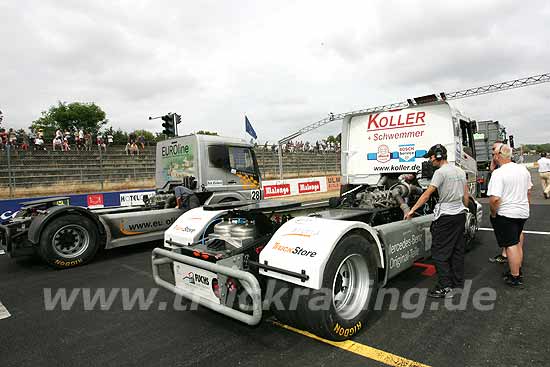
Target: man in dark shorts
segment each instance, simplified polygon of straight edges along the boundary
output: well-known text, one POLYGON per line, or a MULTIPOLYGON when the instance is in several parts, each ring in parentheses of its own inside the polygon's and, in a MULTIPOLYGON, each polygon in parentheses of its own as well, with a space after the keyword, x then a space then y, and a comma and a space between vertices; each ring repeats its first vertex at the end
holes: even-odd
POLYGON ((465 172, 460 168, 447 161, 447 150, 443 145, 437 144, 429 149, 424 158, 429 158, 433 166, 437 168, 427 189, 417 201, 410 211, 405 215, 405 219, 411 219, 415 211, 424 205, 433 193, 437 190, 439 198, 434 210, 434 219, 431 227, 432 235, 432 241, 431 254, 435 264, 438 276, 438 283, 427 295, 436 298, 453 298, 453 289, 464 287, 464 252, 465 242, 464 233, 467 207, 469 195, 465 172))
POLYGON ((521 237, 524 225, 529 216, 530 190, 532 186, 530 173, 526 168, 511 161, 512 150, 507 144, 501 144, 494 157, 500 168, 494 171, 489 182, 488 192, 490 208, 490 218, 498 245, 505 249, 510 271, 503 276, 506 283, 511 286, 521 286, 523 282, 521 271, 523 259, 523 250, 521 244, 521 237))

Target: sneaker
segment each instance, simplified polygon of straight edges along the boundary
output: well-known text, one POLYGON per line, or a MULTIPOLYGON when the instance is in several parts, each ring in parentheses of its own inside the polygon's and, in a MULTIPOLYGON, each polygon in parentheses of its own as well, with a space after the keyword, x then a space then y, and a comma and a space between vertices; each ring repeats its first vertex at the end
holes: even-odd
MULTIPOLYGON (((504 281, 507 277, 512 276, 510 270, 508 270, 502 273, 503 280, 504 278, 504 281)), ((522 268, 520 268, 519 273, 519 279, 520 277, 523 282, 523 275, 522 268)))
POLYGON ((508 261, 507 257, 503 256, 500 254, 494 257, 490 257, 489 259, 489 262, 493 263, 497 263, 502 264, 509 262, 508 261))
POLYGON ((523 285, 523 281, 521 276, 514 276, 510 274, 504 279, 507 285, 514 287, 519 287, 523 285))
POLYGON ((428 294, 428 296, 432 297, 433 298, 452 298, 454 295, 452 288, 448 287, 442 287, 438 285, 437 286, 430 290, 428 294))

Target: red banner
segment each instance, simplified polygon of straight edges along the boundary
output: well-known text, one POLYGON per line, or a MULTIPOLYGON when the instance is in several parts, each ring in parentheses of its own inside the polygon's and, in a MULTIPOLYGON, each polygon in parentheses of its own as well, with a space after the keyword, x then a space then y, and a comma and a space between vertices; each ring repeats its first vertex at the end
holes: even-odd
POLYGON ((104 207, 104 199, 103 194, 89 194, 87 197, 87 203, 89 208, 100 208, 104 207))
POLYGON ((290 184, 280 184, 276 185, 268 185, 263 187, 264 193, 264 198, 274 197, 279 196, 287 196, 291 194, 290 184))

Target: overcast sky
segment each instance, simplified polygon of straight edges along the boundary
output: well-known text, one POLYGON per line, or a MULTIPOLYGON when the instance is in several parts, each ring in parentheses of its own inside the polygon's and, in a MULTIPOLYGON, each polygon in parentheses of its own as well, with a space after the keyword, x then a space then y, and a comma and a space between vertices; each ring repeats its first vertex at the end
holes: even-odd
MULTIPOLYGON (((152 1, 0 0, 1 81, 0 108, 4 114, 4 127, 26 128, 45 110, 59 101, 95 102, 104 109, 113 127, 129 131, 138 128, 160 131, 161 120, 148 121, 148 117, 175 111, 183 115, 183 133, 209 129, 224 135, 244 137, 244 113, 248 116, 261 142, 281 138, 333 112, 338 113, 399 101, 412 97, 443 91, 450 92, 460 89, 550 72, 550 2, 546 1, 341 1, 152 1)), ((503 122, 519 143, 550 142, 550 82, 536 86, 456 101, 455 105, 466 115, 478 120, 491 119, 503 122)), ((339 132, 340 124, 336 122, 304 137, 309 140, 339 132)))

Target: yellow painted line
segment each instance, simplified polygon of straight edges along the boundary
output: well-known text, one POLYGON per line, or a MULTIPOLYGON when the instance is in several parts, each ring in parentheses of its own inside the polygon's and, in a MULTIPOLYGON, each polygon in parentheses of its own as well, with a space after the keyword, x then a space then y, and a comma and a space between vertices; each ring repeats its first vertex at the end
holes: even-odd
POLYGON ((280 323, 276 321, 272 321, 273 324, 283 328, 319 341, 350 352, 385 364, 390 366, 401 367, 430 367, 429 365, 423 364, 397 355, 378 349, 359 343, 349 340, 341 342, 337 342, 324 339, 308 332, 300 330, 290 326, 280 323))

